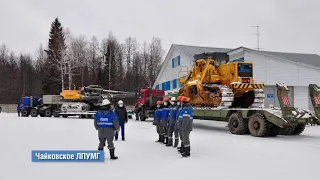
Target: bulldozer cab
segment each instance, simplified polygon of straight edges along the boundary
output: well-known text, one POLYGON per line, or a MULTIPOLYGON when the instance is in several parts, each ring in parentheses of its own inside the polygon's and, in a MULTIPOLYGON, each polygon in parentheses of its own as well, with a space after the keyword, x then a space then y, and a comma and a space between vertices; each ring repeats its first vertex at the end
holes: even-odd
POLYGON ((252 69, 253 67, 251 62, 238 62, 238 76, 241 77, 253 77, 253 69, 252 69))

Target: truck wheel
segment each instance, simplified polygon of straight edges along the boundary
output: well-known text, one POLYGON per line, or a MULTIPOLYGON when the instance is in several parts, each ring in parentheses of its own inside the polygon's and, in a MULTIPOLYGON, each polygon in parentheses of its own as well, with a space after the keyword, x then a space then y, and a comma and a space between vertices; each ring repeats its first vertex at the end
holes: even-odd
POLYGON ((67 118, 69 116, 67 115, 62 115, 63 118, 67 118))
POLYGON ((28 117, 30 112, 26 109, 22 109, 24 110, 21 110, 21 116, 24 117, 28 117))
POLYGON ((277 136, 279 133, 281 128, 278 126, 274 124, 271 124, 270 122, 270 126, 271 126, 269 131, 268 136, 273 137, 277 136))
POLYGON ((295 126, 290 126, 292 127, 285 128, 281 128, 279 132, 279 135, 291 135, 295 129, 295 126))
POLYGON ((42 113, 39 113, 40 117, 44 117, 46 116, 42 113))
POLYGON ((228 125, 229 131, 233 134, 241 135, 246 133, 248 129, 248 124, 247 120, 243 119, 242 114, 239 112, 235 112, 230 115, 228 121, 228 125))
POLYGON ((53 112, 53 116, 55 117, 59 117, 60 116, 56 111, 55 109, 53 112))
POLYGON ((269 131, 270 125, 266 119, 263 115, 259 113, 255 113, 250 117, 248 125, 249 131, 250 132, 252 136, 259 137, 264 137, 268 135, 269 131))
POLYGON ((51 117, 52 116, 52 112, 51 109, 47 108, 49 109, 45 109, 44 113, 45 115, 45 117, 51 117))
POLYGON ((305 124, 297 124, 299 125, 295 126, 294 130, 291 135, 300 135, 305 129, 305 124))
POLYGON ((32 117, 37 117, 38 115, 38 110, 36 109, 31 109, 30 114, 32 117))

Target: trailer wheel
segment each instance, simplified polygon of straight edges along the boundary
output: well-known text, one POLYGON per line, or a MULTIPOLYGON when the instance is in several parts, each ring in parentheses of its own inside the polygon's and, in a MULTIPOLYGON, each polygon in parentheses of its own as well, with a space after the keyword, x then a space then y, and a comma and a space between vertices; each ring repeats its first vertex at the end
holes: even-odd
POLYGON ((51 117, 52 116, 52 112, 51 109, 47 108, 46 110, 45 108, 44 115, 45 113, 45 117, 51 117))
POLYGON ((36 109, 31 109, 30 114, 32 117, 37 117, 38 115, 38 110, 36 109))
POLYGON ((40 117, 44 117, 46 116, 42 113, 39 113, 40 117))
POLYGON ((270 122, 270 126, 271 126, 269 131, 268 136, 274 137, 278 135, 280 131, 281 128, 278 126, 274 124, 271 124, 270 122))
POLYGON ((295 126, 294 130, 291 135, 300 135, 305 129, 305 124, 297 124, 299 125, 295 126))
POLYGON ((69 116, 67 115, 62 115, 63 118, 67 118, 69 116))
POLYGON ((60 115, 55 111, 57 110, 53 110, 53 113, 52 113, 54 117, 59 117, 60 115))
POLYGON ((241 135, 246 133, 248 129, 248 124, 247 120, 243 119, 242 114, 239 112, 233 112, 229 117, 228 121, 228 125, 229 131, 233 134, 241 135))
POLYGON ((279 135, 291 135, 295 129, 295 126, 290 126, 292 127, 285 128, 281 128, 279 132, 279 135))
POLYGON ((255 113, 250 117, 248 125, 249 131, 250 132, 252 136, 259 137, 264 137, 268 135, 270 126, 268 122, 265 117, 261 114, 259 113, 255 113))
POLYGON ((21 116, 24 117, 28 117, 30 113, 27 109, 22 109, 21 112, 21 116))

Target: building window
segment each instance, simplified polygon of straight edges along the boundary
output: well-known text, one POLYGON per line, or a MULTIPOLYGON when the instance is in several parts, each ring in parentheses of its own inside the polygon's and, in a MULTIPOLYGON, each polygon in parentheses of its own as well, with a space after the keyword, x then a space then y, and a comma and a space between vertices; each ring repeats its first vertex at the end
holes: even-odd
POLYGON ((167 81, 166 84, 166 90, 170 90, 171 89, 170 86, 171 82, 169 81, 167 81))
POLYGON ((164 90, 166 90, 166 85, 165 87, 166 83, 162 83, 162 90, 166 91, 164 90))
POLYGON ((172 59, 172 68, 174 68, 180 66, 180 55, 172 59))
POLYGON ((177 79, 175 79, 172 81, 173 85, 173 89, 176 89, 177 87, 177 79))
POLYGON ((159 83, 157 86, 156 84, 156 89, 159 90, 160 89, 159 85, 160 87, 159 83))

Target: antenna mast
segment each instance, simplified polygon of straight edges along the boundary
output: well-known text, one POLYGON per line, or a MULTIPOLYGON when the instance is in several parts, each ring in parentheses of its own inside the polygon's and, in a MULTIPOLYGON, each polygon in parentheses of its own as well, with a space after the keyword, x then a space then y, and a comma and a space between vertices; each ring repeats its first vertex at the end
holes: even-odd
POLYGON ((260 35, 259 30, 259 26, 253 26, 251 27, 256 27, 257 29, 257 34, 256 32, 257 38, 257 50, 259 51, 260 50, 259 43, 259 39, 260 35))

